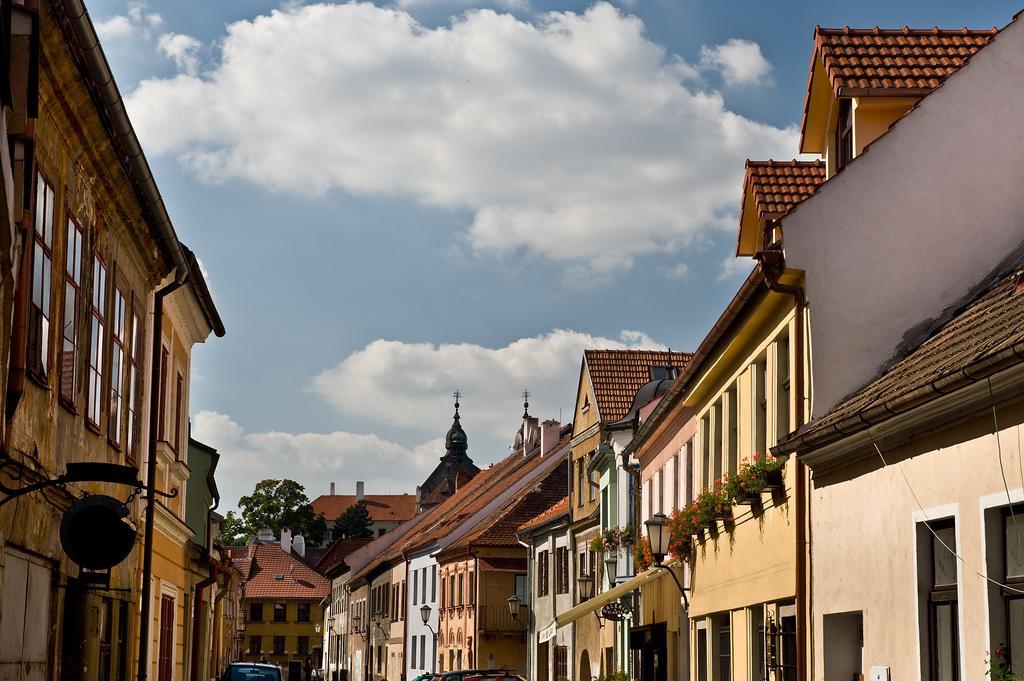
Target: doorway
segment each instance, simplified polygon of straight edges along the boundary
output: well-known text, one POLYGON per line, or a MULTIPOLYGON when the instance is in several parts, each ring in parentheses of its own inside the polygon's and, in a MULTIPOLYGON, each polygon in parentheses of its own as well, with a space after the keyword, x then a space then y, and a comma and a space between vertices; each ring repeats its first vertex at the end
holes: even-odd
POLYGON ((662 622, 633 628, 630 632, 630 651, 633 662, 633 669, 638 681, 667 681, 668 670, 667 623, 662 622))
POLYGON ((302 675, 301 662, 297 660, 292 660, 288 662, 288 666, 287 681, 302 681, 302 675))

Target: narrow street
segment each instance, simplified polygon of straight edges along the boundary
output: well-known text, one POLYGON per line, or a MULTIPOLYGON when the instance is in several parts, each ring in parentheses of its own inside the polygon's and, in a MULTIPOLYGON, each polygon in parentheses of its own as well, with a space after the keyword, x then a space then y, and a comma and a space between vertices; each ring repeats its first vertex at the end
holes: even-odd
POLYGON ((1024 681, 1024 138, 1024 20, 996 2, 834 6, 536 0, 194 3, 142 0, 5 0, 0 8, 0 140, 0 406, 0 681, 1024 681))

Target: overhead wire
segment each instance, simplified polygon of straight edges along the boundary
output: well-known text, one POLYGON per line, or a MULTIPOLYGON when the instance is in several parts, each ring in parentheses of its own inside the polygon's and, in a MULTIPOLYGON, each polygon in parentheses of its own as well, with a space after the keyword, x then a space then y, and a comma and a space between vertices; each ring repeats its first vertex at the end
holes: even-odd
MULTIPOLYGON (((919 498, 915 492, 901 463, 894 464, 899 470, 909 491, 915 502, 924 520, 924 525, 939 544, 958 560, 962 565, 977 576, 995 586, 1016 594, 1024 595, 1024 590, 1003 583, 991 578, 971 565, 953 548, 946 543, 931 526, 931 520, 928 516, 919 498)), ((890 466, 882 453, 869 428, 866 432, 885 468, 890 466)))
MULTIPOLYGON (((1014 505, 1012 500, 1005 473, 1003 462, 1000 433, 994 393, 992 386, 991 377, 987 377, 987 382, 991 399, 991 407, 994 426, 993 433, 996 441, 997 449, 997 454, 1002 482, 1006 496, 1011 521, 1014 528, 1021 557, 1024 557, 1024 540, 1022 540, 1020 529, 1014 509, 1014 505)), ((1020 467, 1021 463, 1020 451, 1018 447, 1018 461, 1020 467)), ((1022 487, 1024 487, 1024 468, 1022 468, 1022 487)))

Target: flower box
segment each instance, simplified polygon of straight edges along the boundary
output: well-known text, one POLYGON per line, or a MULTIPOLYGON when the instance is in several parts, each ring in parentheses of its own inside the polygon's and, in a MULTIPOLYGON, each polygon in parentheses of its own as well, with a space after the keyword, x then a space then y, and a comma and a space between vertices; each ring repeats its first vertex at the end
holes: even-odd
POLYGON ((767 491, 772 492, 777 491, 781 491, 785 489, 785 483, 782 468, 778 469, 765 471, 765 485, 762 491, 767 491))
POLYGON ((750 492, 743 491, 734 500, 735 505, 750 506, 756 506, 760 505, 762 501, 760 493, 750 492))

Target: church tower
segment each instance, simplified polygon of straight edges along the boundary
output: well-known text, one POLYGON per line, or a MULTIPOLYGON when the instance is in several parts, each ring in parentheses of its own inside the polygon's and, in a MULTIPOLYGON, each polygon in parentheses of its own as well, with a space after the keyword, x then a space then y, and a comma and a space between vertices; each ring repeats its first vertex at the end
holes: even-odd
POLYGON ((463 485, 474 477, 480 470, 472 461, 468 454, 468 437, 461 424, 460 409, 460 392, 454 392, 455 403, 455 411, 452 425, 446 434, 445 443, 445 454, 440 457, 440 462, 423 484, 417 488, 417 513, 421 512, 435 506, 452 495, 463 485))

